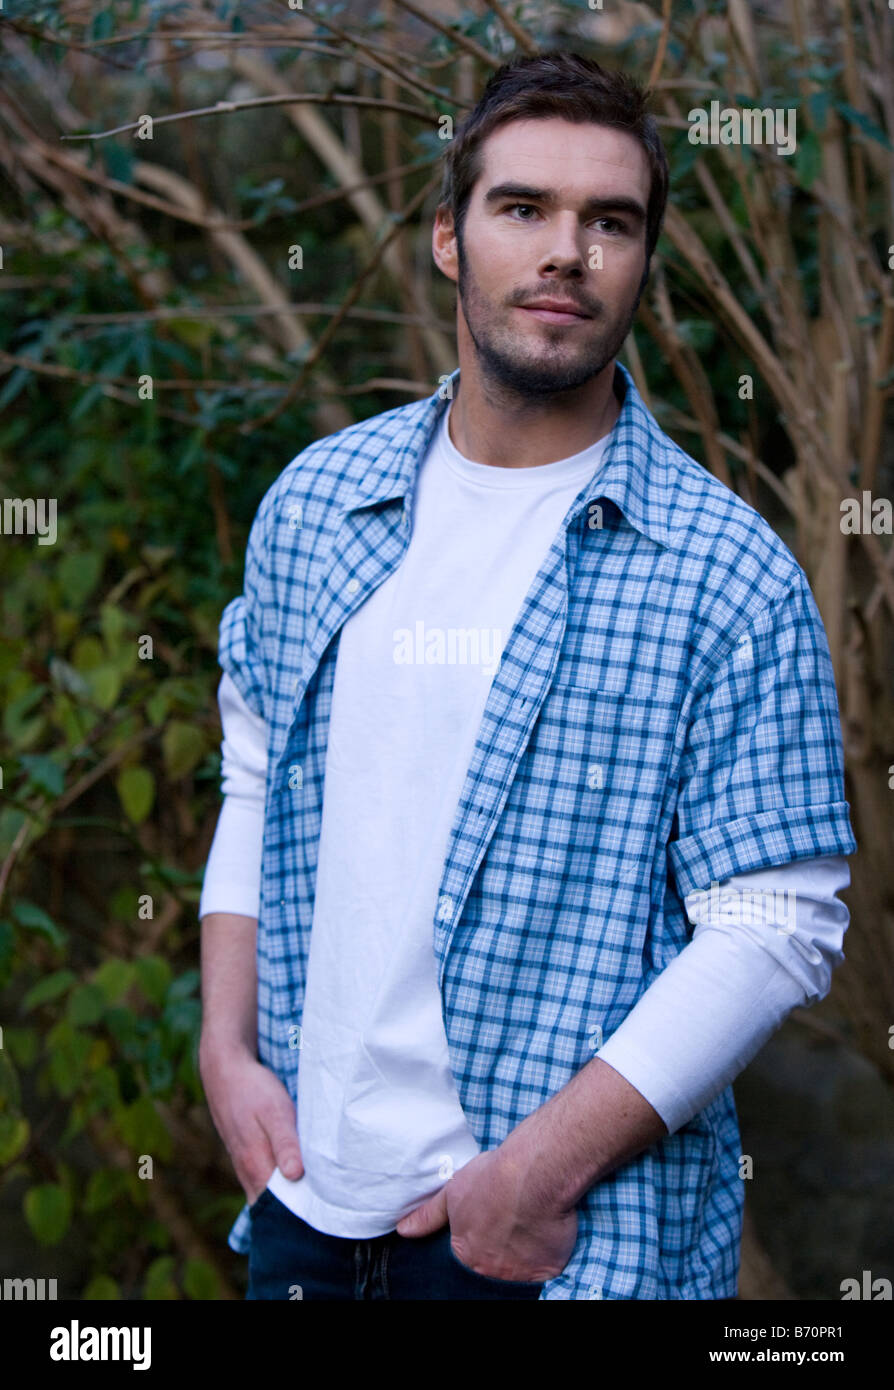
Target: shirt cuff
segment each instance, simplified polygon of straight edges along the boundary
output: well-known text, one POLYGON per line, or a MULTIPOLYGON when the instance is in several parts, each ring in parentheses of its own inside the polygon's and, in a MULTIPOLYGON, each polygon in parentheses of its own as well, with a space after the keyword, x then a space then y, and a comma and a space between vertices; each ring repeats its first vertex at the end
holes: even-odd
POLYGON ((841 948, 849 917, 847 906, 835 896, 851 881, 846 859, 830 855, 729 878, 716 893, 699 891, 686 896, 686 907, 695 929, 692 939, 651 985, 597 1055, 616 1070, 654 1107, 672 1134, 708 1104, 743 1069, 793 1008, 823 998, 830 988, 832 970, 844 959, 841 948))
POLYGON ((848 802, 841 802, 811 806, 778 807, 719 825, 708 826, 669 844, 668 852, 674 872, 677 889, 681 896, 749 870, 788 864, 792 861, 830 855, 851 855, 858 848, 850 827, 848 802))
POLYGON ((738 940, 723 933, 707 932, 693 939, 647 990, 643 997, 596 1055, 615 1069, 653 1106, 672 1134, 690 1120, 734 1079, 794 1007, 804 1000, 799 984, 780 966, 746 939, 738 940))

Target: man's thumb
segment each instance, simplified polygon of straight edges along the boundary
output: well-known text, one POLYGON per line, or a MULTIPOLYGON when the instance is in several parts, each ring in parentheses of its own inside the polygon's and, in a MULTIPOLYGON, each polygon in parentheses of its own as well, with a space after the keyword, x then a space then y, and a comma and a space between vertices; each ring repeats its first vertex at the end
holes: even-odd
POLYGON ((304 1171, 302 1157, 298 1138, 295 1132, 284 1128, 270 1136, 277 1166, 285 1178, 291 1181, 296 1180, 302 1176, 304 1171))
POLYGON ((419 1237, 432 1233, 448 1223, 446 1185, 438 1193, 408 1214, 397 1223, 396 1229, 399 1234, 406 1237, 419 1237))
POLYGON ((285 1178, 294 1181, 301 1177, 304 1171, 300 1152, 297 1147, 287 1149, 279 1155, 277 1165, 285 1178))

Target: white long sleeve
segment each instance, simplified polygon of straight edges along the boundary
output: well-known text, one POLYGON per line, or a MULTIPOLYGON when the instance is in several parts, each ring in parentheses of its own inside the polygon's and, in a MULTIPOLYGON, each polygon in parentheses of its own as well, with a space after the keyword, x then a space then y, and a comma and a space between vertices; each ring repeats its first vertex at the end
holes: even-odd
MULTIPOLYGON (((843 960, 842 941, 850 917, 847 908, 835 895, 851 881, 847 861, 841 856, 824 856, 734 876, 711 892, 689 894, 684 903, 695 930, 692 939, 649 988, 612 1036, 594 1053, 620 1073, 650 1102, 672 1134, 708 1104, 750 1061, 794 1007, 812 1004, 828 994, 833 969, 843 960)), ((228 675, 224 674, 218 691, 222 723, 222 786, 224 801, 206 869, 199 912, 226 911, 257 917, 259 909, 266 761, 266 725, 246 704, 228 675)))
POLYGON ((671 1134, 692 1118, 737 1076, 795 1007, 813 1004, 828 994, 833 969, 844 960, 841 944, 849 919, 848 908, 834 895, 851 881, 847 861, 841 856, 823 856, 731 877, 720 886, 713 903, 707 891, 686 896, 687 914, 696 927, 692 939, 651 985, 597 1055, 621 1073, 657 1110, 671 1134), (773 920, 776 904, 786 909, 773 920))
POLYGON ((230 912, 257 918, 259 914, 267 756, 266 745, 266 723, 248 707, 231 678, 225 672, 219 686, 218 699, 223 729, 221 752, 221 783, 224 799, 206 867, 199 907, 199 918, 213 912, 230 912))

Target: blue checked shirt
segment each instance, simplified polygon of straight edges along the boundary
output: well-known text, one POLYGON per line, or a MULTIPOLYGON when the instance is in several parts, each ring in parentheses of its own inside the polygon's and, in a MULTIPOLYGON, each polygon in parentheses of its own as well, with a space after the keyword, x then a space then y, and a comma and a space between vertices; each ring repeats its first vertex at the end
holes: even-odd
MULTIPOLYGON (((467 1122, 483 1150, 492 1149, 590 1060, 693 934, 682 897, 738 873, 856 849, 844 794, 837 699, 825 633, 803 571, 767 522, 664 435, 620 365, 615 379, 623 406, 602 465, 571 505, 535 577, 503 650, 456 811, 431 924, 451 1066, 467 1122)), ((219 663, 270 729, 258 931, 258 1053, 296 1100, 297 1052, 312 922, 328 728, 340 626, 400 564, 409 540, 416 473, 459 371, 430 398, 379 414, 310 445, 285 468, 261 501, 247 545, 244 593, 227 604, 220 626, 219 663)), ((545 1282, 541 1299, 707 1299, 736 1294, 744 1190, 739 1175, 740 1138, 732 1089, 728 1086, 693 1119, 590 1188, 580 1203, 578 1240, 563 1273, 545 1282)), ((233 1249, 248 1251, 250 1220, 244 1206, 229 1236, 233 1249)))

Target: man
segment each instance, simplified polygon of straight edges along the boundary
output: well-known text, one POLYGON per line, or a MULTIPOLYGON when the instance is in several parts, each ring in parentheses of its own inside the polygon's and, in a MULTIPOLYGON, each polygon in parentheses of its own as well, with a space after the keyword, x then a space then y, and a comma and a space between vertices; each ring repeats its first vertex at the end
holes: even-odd
POLYGON ((249 537, 244 594, 228 605, 221 624, 224 804, 202 894, 204 1024, 199 1059, 210 1106, 248 1200, 229 1240, 249 1256, 249 1298, 713 1299, 735 1297, 743 1200, 738 1126, 730 1082, 794 1006, 824 997, 848 918, 835 893, 850 881, 843 857, 855 850, 843 789, 836 698, 825 635, 802 570, 766 522, 662 434, 617 359, 646 280, 667 196, 666 158, 637 86, 574 54, 521 58, 499 69, 447 152, 444 191, 433 234, 434 261, 457 286, 458 370, 429 399, 386 412, 309 446, 282 473, 263 499, 249 537))

